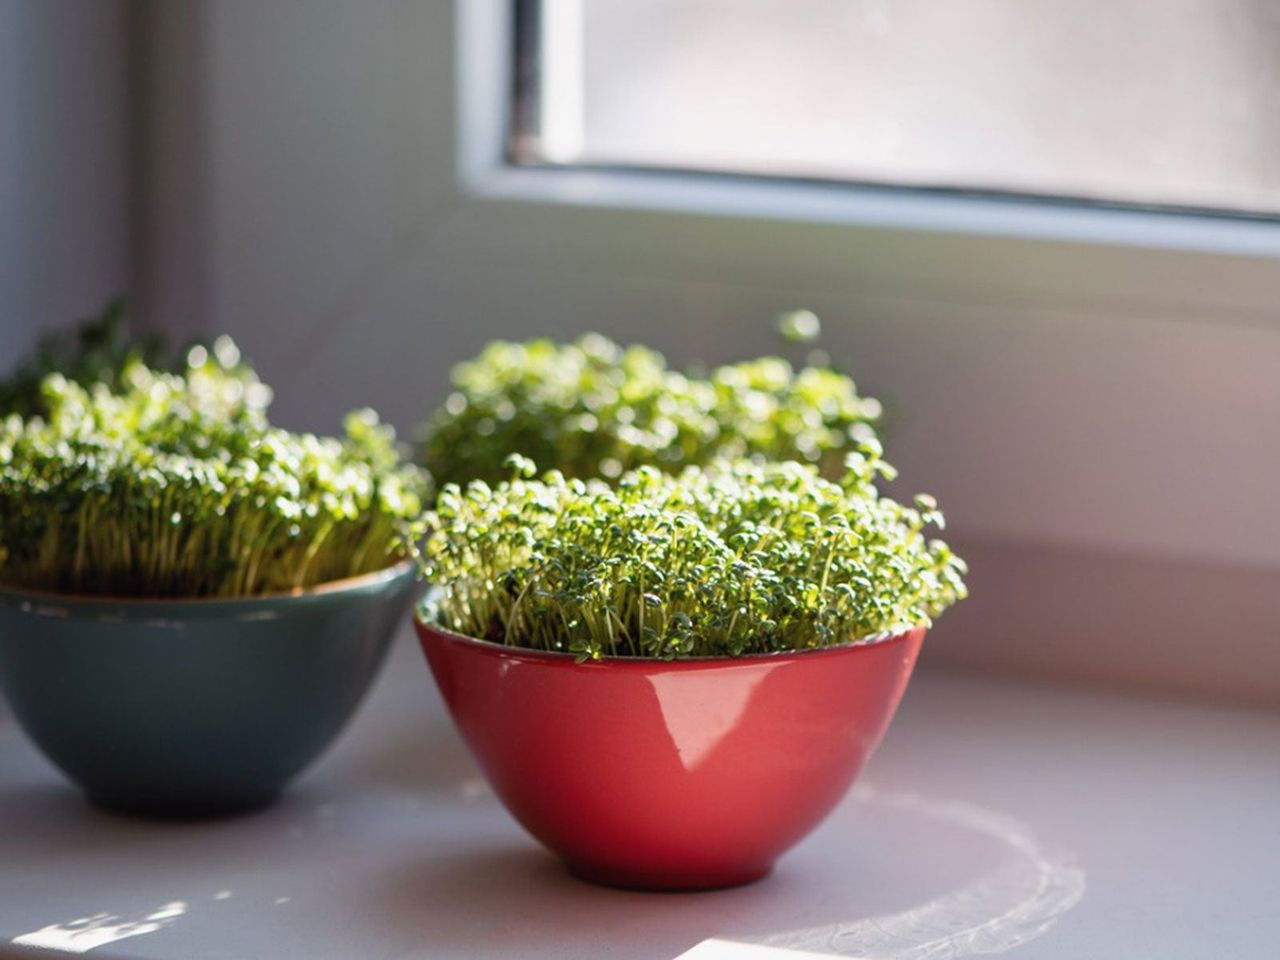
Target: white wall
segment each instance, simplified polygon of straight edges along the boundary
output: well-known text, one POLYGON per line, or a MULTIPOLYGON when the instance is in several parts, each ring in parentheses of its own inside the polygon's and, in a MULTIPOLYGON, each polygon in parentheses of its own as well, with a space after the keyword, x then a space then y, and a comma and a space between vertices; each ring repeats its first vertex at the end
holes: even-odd
POLYGON ((128 117, 127 4, 122 0, 5 0, 0 5, 0 373, 6 372, 31 346, 39 330, 65 325, 97 311, 109 296, 128 290, 131 280, 128 174, 131 158, 128 117))
POLYGON ((455 25, 449 3, 393 0, 360 3, 224 0, 216 4, 157 4, 161 32, 177 30, 196 46, 164 72, 165 88, 188 92, 179 115, 197 120, 198 164, 172 146, 158 158, 175 197, 198 209, 182 244, 159 244, 148 258, 147 300, 184 303, 179 315, 155 317, 185 332, 226 330, 238 337, 277 391, 279 416, 293 425, 331 429, 344 408, 372 403, 405 428, 445 395, 449 367, 494 336, 567 335, 588 329, 655 345, 679 362, 742 357, 772 348, 768 318, 784 307, 810 305, 827 319, 832 350, 868 391, 888 397, 903 413, 890 448, 910 487, 937 492, 955 523, 955 538, 982 559, 975 596, 940 627, 936 657, 1069 677, 1107 678, 1280 697, 1280 650, 1266 642, 1280 616, 1280 522, 1273 495, 1280 486, 1280 326, 1275 317, 1280 271, 1275 261, 993 239, 980 245, 953 237, 472 198, 457 189, 455 25), (1248 658, 1221 655, 1246 644, 1248 658))

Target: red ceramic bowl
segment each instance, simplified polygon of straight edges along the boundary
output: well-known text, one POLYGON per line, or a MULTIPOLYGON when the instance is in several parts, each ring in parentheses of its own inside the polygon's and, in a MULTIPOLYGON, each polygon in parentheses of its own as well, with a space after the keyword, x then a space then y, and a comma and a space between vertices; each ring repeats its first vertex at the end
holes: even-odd
POLYGON ((578 664, 571 655, 530 651, 459 636, 414 619, 425 654, 453 718, 500 799, 530 834, 563 857, 578 876, 610 885, 652 889, 702 889, 746 883, 768 874, 776 858, 810 832, 834 807, 880 741, 907 684, 925 632, 922 628, 881 640, 795 653, 670 662, 622 657, 578 664))

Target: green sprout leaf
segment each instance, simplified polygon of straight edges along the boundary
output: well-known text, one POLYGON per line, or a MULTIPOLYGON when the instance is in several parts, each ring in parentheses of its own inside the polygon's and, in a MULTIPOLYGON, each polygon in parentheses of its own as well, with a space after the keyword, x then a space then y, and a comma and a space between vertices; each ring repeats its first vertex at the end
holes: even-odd
POLYGON ((794 310, 782 314, 778 320, 778 332, 787 343, 802 344, 814 343, 821 335, 821 327, 819 319, 811 310, 794 310))

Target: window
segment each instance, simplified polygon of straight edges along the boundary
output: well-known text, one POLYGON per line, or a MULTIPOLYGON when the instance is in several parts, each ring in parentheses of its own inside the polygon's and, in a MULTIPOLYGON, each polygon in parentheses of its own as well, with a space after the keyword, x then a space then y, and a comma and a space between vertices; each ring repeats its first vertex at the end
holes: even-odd
POLYGON ((1260 0, 1017 0, 528 0, 519 4, 517 99, 511 154, 518 163, 715 172, 1065 199, 1269 216, 1280 212, 1280 6, 1260 0))

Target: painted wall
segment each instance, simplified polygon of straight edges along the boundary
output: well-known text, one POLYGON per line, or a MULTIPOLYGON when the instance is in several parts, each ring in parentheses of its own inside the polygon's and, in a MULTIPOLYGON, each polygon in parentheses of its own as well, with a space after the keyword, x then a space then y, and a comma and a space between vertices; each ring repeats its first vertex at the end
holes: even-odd
POLYGON ((128 20, 125 0, 6 0, 0 6, 0 372, 6 371, 30 348, 40 330, 67 324, 97 311, 110 295, 126 290, 131 284, 129 169, 131 161, 128 101, 128 20))

